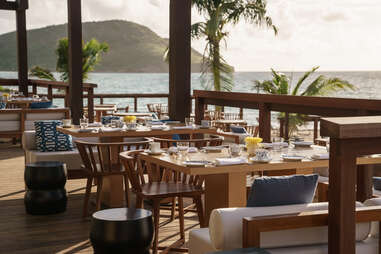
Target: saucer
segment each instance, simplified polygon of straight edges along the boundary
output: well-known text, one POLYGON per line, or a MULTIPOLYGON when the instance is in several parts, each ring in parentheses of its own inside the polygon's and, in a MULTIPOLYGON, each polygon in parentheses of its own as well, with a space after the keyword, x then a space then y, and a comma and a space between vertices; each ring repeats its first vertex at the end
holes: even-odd
POLYGON ((150 150, 148 150, 144 151, 150 155, 160 155, 164 153, 166 151, 162 150, 156 151, 154 152, 150 150))
POLYGON ((272 159, 273 158, 260 159, 256 157, 252 157, 249 159, 253 162, 258 163, 269 163, 272 159))
POLYGON ((302 161, 305 157, 306 156, 294 155, 283 155, 281 156, 284 161, 302 161))

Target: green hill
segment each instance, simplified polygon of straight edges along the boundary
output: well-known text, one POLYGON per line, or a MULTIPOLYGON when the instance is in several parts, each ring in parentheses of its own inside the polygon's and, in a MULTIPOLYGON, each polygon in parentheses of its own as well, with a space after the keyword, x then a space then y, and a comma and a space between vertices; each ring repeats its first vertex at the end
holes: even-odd
MULTIPOLYGON (((97 66, 95 71, 100 72, 168 72, 168 64, 163 61, 163 54, 168 44, 168 40, 160 37, 147 27, 131 22, 116 20, 111 21, 93 22, 83 23, 83 39, 87 41, 95 37, 99 42, 107 42, 110 46, 109 51, 102 58, 101 63, 97 66)), ((56 65, 56 59, 55 50, 58 40, 63 37, 67 37, 67 24, 56 25, 38 29, 29 30, 28 35, 29 67, 37 65, 54 70, 56 65)), ((6 33, 0 36, 0 71, 13 71, 17 70, 16 32, 6 33)), ((199 72, 202 59, 201 54, 192 49, 192 72, 199 72)))

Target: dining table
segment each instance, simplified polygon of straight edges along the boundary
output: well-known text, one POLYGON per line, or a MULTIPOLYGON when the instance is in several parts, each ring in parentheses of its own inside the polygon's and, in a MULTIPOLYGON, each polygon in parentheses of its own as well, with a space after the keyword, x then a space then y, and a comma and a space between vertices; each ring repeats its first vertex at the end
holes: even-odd
POLYGON ((213 122, 216 127, 221 129, 225 131, 230 131, 230 125, 246 126, 247 125, 247 121, 242 119, 222 119, 218 120, 214 120, 213 122))
MULTIPOLYGON (((227 147, 223 149, 218 153, 209 153, 202 151, 195 153, 188 153, 185 157, 177 156, 172 156, 168 154, 156 155, 142 154, 143 158, 146 157, 157 165, 190 175, 204 177, 205 181, 205 211, 206 221, 208 221, 212 210, 217 208, 238 207, 245 207, 247 199, 247 178, 253 172, 258 172, 260 176, 263 172, 295 170, 296 175, 311 172, 315 168, 327 168, 329 165, 329 160, 325 155, 327 152, 325 147, 312 145, 307 147, 295 147, 291 146, 275 151, 270 149, 270 160, 264 163, 256 161, 254 157, 249 157, 245 151, 241 152, 240 158, 247 160, 241 164, 235 165, 216 165, 217 158, 230 158, 227 147), (204 161, 208 164, 199 166, 192 166, 186 165, 185 161, 204 161), (294 160, 286 158, 303 157, 303 159, 294 160), (320 159, 313 159, 316 155, 320 159)), ((357 158, 357 165, 381 164, 381 156, 374 155, 374 156, 361 157, 357 158)))
MULTIPOLYGON (((153 129, 150 127, 138 125, 137 130, 128 130, 124 128, 112 128, 103 126, 89 127, 84 130, 77 126, 72 125, 72 126, 66 128, 61 126, 57 127, 57 131, 78 138, 86 138, 95 137, 99 138, 99 141, 104 143, 121 142, 126 138, 151 137, 170 137, 175 134, 184 135, 190 135, 190 137, 207 134, 217 134, 216 128, 202 128, 199 126, 169 126, 163 125, 163 129, 153 129)), ((104 178, 103 188, 102 203, 109 207, 122 207, 124 198, 123 183, 123 178, 119 176, 108 176, 104 178)), ((113 156, 117 158, 118 154, 117 153, 113 156)))
POLYGON ((24 97, 20 97, 16 98, 12 98, 6 101, 9 108, 29 108, 31 103, 40 102, 49 102, 49 100, 42 100, 41 98, 24 97))

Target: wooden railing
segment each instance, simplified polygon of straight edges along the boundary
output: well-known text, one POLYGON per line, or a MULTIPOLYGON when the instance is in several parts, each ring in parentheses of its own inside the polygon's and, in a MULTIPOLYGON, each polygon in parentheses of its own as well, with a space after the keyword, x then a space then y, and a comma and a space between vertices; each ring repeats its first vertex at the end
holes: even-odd
POLYGON ((196 123, 200 123, 203 118, 205 104, 214 105, 236 107, 252 109, 259 109, 259 135, 267 142, 271 142, 271 111, 307 114, 317 115, 325 117, 330 116, 358 116, 381 115, 381 100, 355 99, 324 97, 310 97, 300 96, 278 95, 274 95, 250 93, 220 92, 198 90, 194 90, 193 94, 195 98, 195 105, 196 123))

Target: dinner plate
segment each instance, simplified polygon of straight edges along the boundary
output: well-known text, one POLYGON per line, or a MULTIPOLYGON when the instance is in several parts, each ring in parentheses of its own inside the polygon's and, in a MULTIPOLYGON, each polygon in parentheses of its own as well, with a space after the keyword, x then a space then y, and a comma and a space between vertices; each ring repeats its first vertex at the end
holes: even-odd
POLYGON ((161 150, 154 152, 150 150, 148 150, 144 151, 150 155, 160 155, 164 153, 166 151, 162 150, 161 150))
POLYGON ((83 133, 89 133, 94 131, 96 129, 79 129, 78 132, 83 133))
POLYGON ((329 154, 314 154, 310 157, 314 160, 328 160, 329 158, 329 154))
POLYGON ((203 147, 203 149, 207 152, 217 153, 222 152, 223 147, 219 146, 210 146, 206 147, 203 147))
POLYGON ((204 166, 204 167, 209 164, 211 163, 208 161, 195 161, 197 160, 193 161, 191 160, 189 161, 185 161, 181 163, 184 165, 190 167, 200 167, 204 166))
POLYGON ((309 147, 315 143, 308 141, 296 141, 292 143, 297 147, 309 147))
POLYGON ((288 161, 300 161, 304 159, 305 157, 306 156, 296 155, 283 155, 281 156, 283 160, 288 161))

